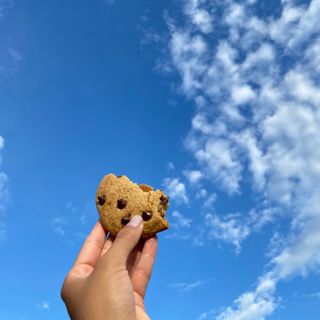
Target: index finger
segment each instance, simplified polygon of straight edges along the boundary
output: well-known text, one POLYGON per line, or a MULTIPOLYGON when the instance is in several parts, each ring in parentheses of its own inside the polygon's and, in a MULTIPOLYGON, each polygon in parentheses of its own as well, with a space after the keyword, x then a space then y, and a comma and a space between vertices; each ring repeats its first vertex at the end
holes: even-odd
POLYGON ((94 268, 101 254, 103 246, 105 242, 106 234, 104 229, 99 221, 98 221, 87 238, 84 243, 74 264, 74 266, 81 265, 87 265, 94 268))

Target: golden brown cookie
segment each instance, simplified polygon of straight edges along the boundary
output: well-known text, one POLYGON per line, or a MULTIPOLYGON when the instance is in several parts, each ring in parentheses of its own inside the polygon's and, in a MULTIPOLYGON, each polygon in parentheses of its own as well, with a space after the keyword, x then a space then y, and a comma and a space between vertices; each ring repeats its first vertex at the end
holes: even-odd
POLYGON ((169 204, 169 198, 161 190, 153 190, 153 188, 145 184, 138 185, 132 182, 125 176, 117 176, 113 174, 107 174, 102 180, 97 190, 96 197, 96 205, 100 216, 100 220, 106 230, 115 236, 122 227, 127 224, 134 215, 142 215, 144 227, 141 237, 146 238, 151 237, 158 232, 168 229, 169 225, 165 217, 165 214, 169 204))

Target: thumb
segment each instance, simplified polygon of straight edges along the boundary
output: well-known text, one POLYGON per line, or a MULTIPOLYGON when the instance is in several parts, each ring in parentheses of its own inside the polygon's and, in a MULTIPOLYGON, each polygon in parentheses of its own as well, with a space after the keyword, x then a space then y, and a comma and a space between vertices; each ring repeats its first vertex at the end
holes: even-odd
POLYGON ((114 262, 125 264, 130 253, 134 249, 138 242, 141 236, 143 228, 143 223, 142 225, 143 218, 139 215, 135 215, 125 227, 120 231, 118 233, 116 237, 110 250, 110 257, 111 255, 114 262))

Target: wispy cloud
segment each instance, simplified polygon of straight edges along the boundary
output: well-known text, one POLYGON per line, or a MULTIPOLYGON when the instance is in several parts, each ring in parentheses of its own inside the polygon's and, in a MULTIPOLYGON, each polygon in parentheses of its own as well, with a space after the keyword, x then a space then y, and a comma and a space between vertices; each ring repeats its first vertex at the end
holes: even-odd
MULTIPOLYGON (((200 233, 198 229, 195 235, 196 242, 201 245, 203 245, 210 240, 217 241, 221 243, 231 244, 234 248, 236 254, 240 254, 243 241, 249 237, 252 233, 256 233, 262 230, 262 228, 269 224, 274 222, 278 218, 282 216, 280 209, 276 207, 259 207, 252 209, 245 213, 232 213, 218 214, 212 209, 213 205, 216 200, 216 195, 212 193, 207 199, 202 207, 208 212, 204 216, 204 221, 202 221, 202 227, 197 226, 201 229, 202 233, 200 233)), ((282 246, 284 239, 276 232, 270 242, 270 247, 268 250, 268 254, 274 256, 275 251, 279 252, 281 243, 282 246)))
POLYGON ((316 293, 309 294, 308 296, 311 298, 313 298, 320 299, 320 292, 316 292, 316 293))
POLYGON ((0 17, 1 19, 4 15, 6 10, 10 8, 14 5, 14 1, 12 0, 0 0, 0 17))
POLYGON ((20 62, 22 59, 23 58, 21 52, 14 48, 9 48, 8 51, 9 54, 15 62, 20 62))
POLYGON ((6 240, 6 236, 7 232, 6 225, 3 221, 0 221, 0 243, 5 240, 6 240))
POLYGON ((250 232, 248 226, 244 224, 240 224, 237 220, 238 219, 231 216, 226 219, 221 219, 218 215, 207 214, 205 218, 208 226, 210 230, 208 234, 209 239, 216 239, 221 240, 234 245, 238 254, 241 248, 241 242, 248 236, 250 232))
MULTIPOLYGON (((2 39, 0 43, 0 78, 6 77, 15 74, 18 70, 19 65, 23 57, 21 52, 13 41, 14 37, 9 33, 7 37, 2 39)), ((10 10, 14 7, 15 3, 14 0, 0 0, 0 21, 5 20, 8 15, 10 10)))
MULTIPOLYGON (((9 193, 7 184, 8 180, 7 176, 4 172, 0 171, 0 242, 4 241, 6 239, 7 231, 6 225, 4 217, 5 211, 5 209, 8 203, 9 197, 9 193)), ((2 151, 4 147, 4 141, 3 137, 0 136, 0 169, 1 171, 2 157, 2 151)))
POLYGON ((191 184, 195 184, 199 182, 203 177, 203 173, 201 171, 197 170, 186 170, 183 172, 185 176, 189 182, 191 184))
MULTIPOLYGON (((208 214, 205 219, 212 230, 208 232, 214 238, 233 243, 239 249, 242 240, 269 223, 282 218, 282 212, 286 211, 291 222, 289 233, 279 237, 284 241, 280 249, 274 250, 266 269, 258 280, 256 288, 239 296, 231 307, 226 308, 216 319, 221 320, 262 320, 272 314, 278 304, 276 290, 278 282, 298 275, 304 275, 320 266, 319 248, 320 244, 320 191, 318 187, 320 179, 320 98, 318 89, 320 76, 320 24, 320 0, 313 0, 302 6, 291 0, 281 1, 281 16, 254 10, 259 1, 238 1, 215 2, 215 9, 210 1, 185 0, 182 10, 185 15, 183 25, 171 18, 167 19, 171 38, 168 48, 171 58, 171 64, 180 75, 181 79, 180 91, 188 98, 193 100, 197 108, 192 121, 192 127, 185 141, 185 145, 195 159, 195 170, 201 172, 204 178, 213 182, 214 187, 232 196, 248 192, 248 181, 251 188, 250 193, 257 197, 257 207, 237 217, 208 214), (214 30, 226 30, 219 33, 214 30), (259 202, 264 204, 261 209, 259 202)), ((182 194, 187 194, 184 187, 182 194)))
POLYGON ((94 201, 87 202, 80 206, 74 204, 73 202, 69 201, 66 205, 61 208, 61 214, 51 218, 50 222, 52 231, 62 238, 69 244, 73 246, 75 242, 83 241, 86 236, 88 231, 87 228, 93 226, 95 222, 98 218, 98 214, 95 208, 94 201))
POLYGON ((170 171, 174 170, 175 168, 174 164, 172 162, 168 162, 166 168, 167 166, 167 170, 170 171))
POLYGON ((166 233, 166 238, 172 239, 185 240, 189 240, 192 236, 191 227, 193 220, 176 210, 175 210, 171 213, 169 213, 168 220, 170 221, 171 227, 168 233, 167 235, 166 233), (185 231, 187 230, 188 232, 185 231))
POLYGON ((188 199, 185 183, 181 182, 179 178, 165 178, 163 182, 163 183, 168 194, 170 198, 174 199, 179 202, 187 204, 188 202, 189 204, 189 197, 188 199))
POLYGON ((41 308, 44 310, 50 310, 50 303, 47 301, 43 301, 41 305, 41 308))
POLYGON ((217 313, 215 309, 212 309, 212 310, 201 313, 196 320, 206 320, 213 319, 214 315, 217 313))
POLYGON ((212 208, 212 207, 216 201, 217 199, 217 194, 215 193, 210 194, 207 198, 206 195, 203 191, 205 189, 201 189, 198 194, 199 196, 203 195, 205 199, 204 204, 203 202, 203 207, 206 208, 212 208))
POLYGON ((51 223, 53 227, 53 231, 58 234, 62 236, 66 235, 65 234, 65 227, 67 226, 68 222, 66 218, 62 217, 57 217, 53 218, 51 223))
POLYGON ((213 279, 214 278, 209 278, 207 279, 199 280, 191 282, 183 282, 171 284, 170 287, 174 288, 182 292, 189 292, 212 281, 213 279))
POLYGON ((185 5, 184 10, 186 14, 194 25, 195 26, 201 31, 204 33, 209 33, 212 31, 213 27, 213 16, 209 13, 205 7, 205 6, 200 5, 204 2, 200 0, 195 0, 191 1, 187 1, 185 5))
POLYGON ((177 229, 190 228, 192 223, 192 219, 188 218, 177 211, 173 211, 171 215, 172 215, 172 226, 177 229))
POLYGON ((296 296, 305 298, 316 299, 320 299, 320 292, 315 292, 313 293, 309 293, 299 294, 294 295, 296 296))

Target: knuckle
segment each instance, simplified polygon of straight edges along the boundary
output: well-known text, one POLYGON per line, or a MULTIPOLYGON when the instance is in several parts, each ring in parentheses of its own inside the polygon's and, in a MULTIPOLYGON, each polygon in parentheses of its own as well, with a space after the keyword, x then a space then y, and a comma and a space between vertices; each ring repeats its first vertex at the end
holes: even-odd
POLYGON ((70 291, 73 284, 71 276, 70 277, 71 272, 72 271, 70 271, 65 278, 61 287, 60 294, 61 299, 62 299, 65 303, 68 299, 70 295, 70 291))
POLYGON ((117 254, 111 249, 110 249, 100 261, 99 260, 96 266, 97 269, 103 269, 105 273, 106 272, 110 272, 111 273, 115 271, 113 270, 118 270, 123 268, 123 263, 119 261, 117 254))
POLYGON ((111 272, 115 272, 117 270, 123 270, 125 267, 123 262, 121 258, 120 260, 118 256, 112 256, 108 259, 107 263, 107 267, 110 271, 111 272))
POLYGON ((135 276, 136 277, 145 281, 149 281, 151 274, 147 272, 144 268, 140 267, 137 267, 134 272, 135 276))
POLYGON ((68 287, 67 280, 65 280, 61 288, 60 292, 60 296, 63 301, 66 302, 66 301, 68 297, 68 287))
POLYGON ((93 239, 88 237, 85 242, 87 245, 91 245, 95 247, 100 248, 102 247, 104 243, 100 240, 97 239, 93 239))

